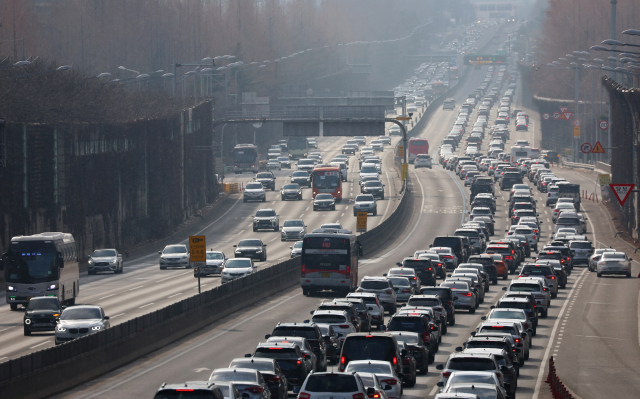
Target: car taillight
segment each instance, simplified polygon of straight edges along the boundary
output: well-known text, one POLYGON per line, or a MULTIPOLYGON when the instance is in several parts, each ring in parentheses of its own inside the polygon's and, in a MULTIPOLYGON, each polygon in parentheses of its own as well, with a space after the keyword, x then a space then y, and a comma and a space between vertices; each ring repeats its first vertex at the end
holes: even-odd
POLYGON ((505 258, 507 260, 512 260, 513 258, 514 257, 510 255, 506 255, 505 258))
POLYGON ((297 362, 295 362, 299 365, 302 364, 301 360, 297 360, 297 362))
POLYGON ((454 257, 450 255, 444 255, 443 258, 453 259, 452 258, 454 257))
POLYGON ((311 395, 305 392, 301 392, 300 394, 299 392, 298 399, 310 399, 311 397, 311 395))
POLYGON ((305 276, 305 266, 303 263, 301 266, 301 277, 304 278, 305 276))
POLYGON ((406 289, 402 289, 402 293, 409 293, 411 292, 410 289, 404 288, 406 289))
POLYGON ((382 380, 380 381, 382 384, 395 385, 397 384, 397 380, 393 379, 385 379, 387 380, 382 380))
POLYGON ((344 325, 339 325, 340 328, 348 328, 351 326, 347 324, 342 324, 344 325))
POLYGON ((386 289, 385 292, 387 294, 392 294, 393 292, 393 290, 391 289, 386 289))
POLYGON ((405 358, 404 360, 403 358, 403 364, 405 365, 409 365, 410 363, 410 362, 409 358, 405 358))
POLYGON ((517 343, 518 343, 522 340, 519 338, 515 338, 514 342, 515 341, 517 343))
POLYGON ((452 372, 442 372, 442 377, 445 378, 449 378, 449 377, 451 373, 452 372))
POLYGON ((277 376, 270 378, 266 379, 266 381, 271 382, 279 382, 280 380, 279 376, 277 376))
POLYGON ((566 260, 569 261, 572 259, 569 257, 567 257, 566 260))
POLYGON ((416 280, 417 280, 417 277, 414 277, 411 279, 416 280))
POLYGON ((468 292, 466 293, 461 293, 460 295, 468 297, 472 296, 472 293, 468 292))
POLYGON ((502 376, 503 375, 499 372, 497 372, 495 373, 498 379, 500 379, 502 376))
POLYGON ((364 399, 364 394, 360 393, 359 393, 352 395, 353 399, 364 399))
POLYGON ((398 364, 397 363, 397 357, 394 356, 392 359, 393 366, 394 365, 398 364))
POLYGON ((252 387, 247 389, 248 391, 255 394, 259 394, 263 392, 264 388, 262 387, 252 387))

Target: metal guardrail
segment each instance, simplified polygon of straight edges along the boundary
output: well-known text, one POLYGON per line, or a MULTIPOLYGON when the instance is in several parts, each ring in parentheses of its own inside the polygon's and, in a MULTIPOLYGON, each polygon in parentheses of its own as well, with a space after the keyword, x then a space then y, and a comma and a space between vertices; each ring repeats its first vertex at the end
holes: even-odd
POLYGON ((595 165, 580 163, 566 162, 567 161, 563 162, 563 165, 572 168, 577 168, 591 170, 593 171, 595 169, 595 165))

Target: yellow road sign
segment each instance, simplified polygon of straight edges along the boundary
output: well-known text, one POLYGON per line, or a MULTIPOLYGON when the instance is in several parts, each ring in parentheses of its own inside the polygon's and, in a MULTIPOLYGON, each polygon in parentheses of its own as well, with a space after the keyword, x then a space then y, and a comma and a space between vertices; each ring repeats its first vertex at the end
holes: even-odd
POLYGON ((574 138, 579 137, 580 137, 580 128, 579 126, 575 126, 574 129, 574 138))
POLYGON ((611 178, 610 174, 598 174, 600 186, 606 186, 610 184, 611 182, 611 178))
POLYGON ((407 163, 403 163, 402 166, 402 178, 403 180, 407 180, 408 178, 408 165, 407 163))
POLYGON ((572 154, 572 150, 568 148, 565 148, 565 156, 571 156, 572 154))
POLYGON ((398 148, 398 157, 404 157, 404 147, 403 145, 399 145, 398 148))
POLYGON ((357 231, 366 231, 367 229, 367 212, 357 212, 357 231))
POLYGON ((410 117, 401 116, 397 116, 399 117, 396 117, 396 120, 402 121, 401 120, 407 121, 411 119, 410 117))
POLYGON ((206 241, 205 236, 189 236, 190 256, 190 262, 206 262, 206 241))

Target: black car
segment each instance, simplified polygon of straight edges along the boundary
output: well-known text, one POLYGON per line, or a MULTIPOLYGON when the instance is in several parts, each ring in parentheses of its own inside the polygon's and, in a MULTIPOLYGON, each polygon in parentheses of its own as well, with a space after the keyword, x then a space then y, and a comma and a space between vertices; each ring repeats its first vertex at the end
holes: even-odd
POLYGON ((494 189, 493 180, 489 177, 477 177, 470 187, 471 193, 471 199, 473 199, 480 193, 487 193, 494 194, 494 189))
POLYGON ((483 265, 485 270, 488 274, 490 279, 493 284, 497 284, 497 269, 491 256, 486 254, 482 254, 478 255, 474 255, 468 258, 468 263, 474 263, 483 265))
POLYGON ((352 304, 356 309, 360 322, 360 331, 366 332, 371 330, 372 324, 372 320, 371 315, 364 300, 357 298, 335 298, 334 301, 338 303, 343 302, 347 302, 352 304))
POLYGON ((384 200, 384 189, 385 185, 378 180, 371 180, 364 183, 361 187, 361 193, 366 194, 371 194, 375 197, 384 200))
POLYGON ((339 336, 336 334, 331 325, 323 325, 319 327, 322 333, 322 337, 325 344, 327 357, 329 361, 330 358, 331 363, 335 364, 338 362, 341 350, 341 342, 339 336))
POLYGON ((417 258, 419 259, 408 257, 403 259, 402 263, 398 262, 397 265, 403 267, 414 269, 418 277, 423 285, 427 285, 436 286, 436 272, 435 268, 432 264, 431 259, 417 258))
POLYGON ((530 320, 532 321, 534 333, 535 334, 538 323, 538 314, 536 308, 535 298, 525 297, 502 297, 495 306, 495 308, 513 308, 522 309, 527 313, 530 320))
POLYGON ((271 334, 264 337, 267 339, 271 336, 297 336, 306 338, 321 364, 323 369, 326 367, 327 355, 325 341, 319 327, 316 323, 308 322, 302 323, 278 323, 271 334))
POLYGON ((293 183, 297 184, 301 186, 311 187, 311 179, 310 174, 306 171, 301 171, 300 170, 293 172, 291 176, 290 174, 291 179, 291 183, 293 183))
POLYGON ((390 362, 397 375, 402 374, 402 367, 397 339, 394 335, 387 333, 353 333, 348 335, 344 340, 339 363, 339 371, 344 372, 348 364, 352 360, 378 360, 390 362))
POLYGON ((299 184, 295 183, 291 183, 289 184, 285 184, 281 190, 281 199, 284 201, 291 199, 296 200, 302 200, 302 190, 299 184))
POLYGON ((392 316, 387 326, 387 332, 394 332, 405 331, 418 333, 422 338, 424 342, 428 344, 430 361, 433 359, 438 349, 438 344, 436 334, 437 325, 431 322, 426 314, 417 312, 416 314, 397 314, 392 316))
POLYGON ((335 200, 331 194, 323 193, 318 193, 313 201, 313 211, 322 210, 335 210, 335 200))
POLYGON ((272 191, 275 190, 276 179, 275 175, 271 172, 270 171, 268 172, 262 172, 258 173, 254 179, 256 181, 262 183, 265 188, 270 188, 272 191))
POLYGON ((288 383, 290 387, 302 386, 310 371, 307 363, 298 345, 293 343, 271 342, 258 344, 253 354, 248 354, 244 356, 247 358, 253 357, 258 358, 266 358, 275 359, 283 373, 287 378, 288 383))
POLYGON ((475 208, 476 207, 486 207, 490 208, 493 213, 495 214, 496 208, 495 202, 492 198, 488 197, 476 196, 471 204, 471 209, 475 208))
POLYGON ((228 368, 241 369, 254 369, 260 371, 270 390, 272 399, 287 399, 288 393, 288 382, 286 377, 275 359, 269 359, 258 357, 253 357, 249 358, 237 358, 232 360, 228 368))
POLYGON ((500 181, 500 189, 502 190, 506 190, 511 189, 511 187, 515 184, 521 184, 523 183, 522 176, 519 172, 505 172, 502 177, 500 181))
POLYGON ((455 325, 455 311, 453 303, 454 297, 453 293, 451 289, 452 288, 439 286, 437 287, 423 287, 419 290, 421 295, 432 295, 434 294, 439 296, 441 300, 443 306, 447 312, 447 321, 448 325, 455 325))
POLYGON ((400 354, 401 364, 402 362, 403 383, 408 387, 414 387, 416 383, 417 375, 417 363, 414 357, 410 348, 402 341, 398 339, 398 350, 400 354))
POLYGON ((29 336, 32 332, 49 331, 54 331, 63 308, 57 297, 48 296, 31 298, 27 305, 23 320, 24 330, 24 335, 29 336))
POLYGON ((430 359, 428 345, 425 345, 420 334, 412 332, 408 332, 390 332, 397 337, 398 342, 404 342, 408 350, 414 358, 416 363, 416 367, 422 376, 428 373, 428 364, 430 363, 430 359))
POLYGON ((263 243, 260 239, 243 239, 236 245, 234 245, 235 249, 235 258, 246 258, 257 259, 263 261, 267 261, 267 245, 263 243))

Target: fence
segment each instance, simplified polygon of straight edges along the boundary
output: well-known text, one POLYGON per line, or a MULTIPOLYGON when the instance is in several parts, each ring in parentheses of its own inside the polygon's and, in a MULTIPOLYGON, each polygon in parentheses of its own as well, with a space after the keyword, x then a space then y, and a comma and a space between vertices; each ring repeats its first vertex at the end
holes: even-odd
POLYGON ((549 384, 552 395, 554 399, 572 399, 574 398, 566 387, 561 381, 557 375, 553 357, 552 355, 549 360, 549 372, 547 378, 545 382, 549 384))

